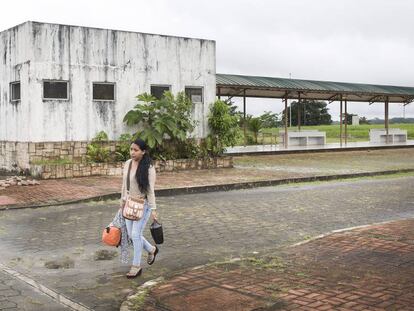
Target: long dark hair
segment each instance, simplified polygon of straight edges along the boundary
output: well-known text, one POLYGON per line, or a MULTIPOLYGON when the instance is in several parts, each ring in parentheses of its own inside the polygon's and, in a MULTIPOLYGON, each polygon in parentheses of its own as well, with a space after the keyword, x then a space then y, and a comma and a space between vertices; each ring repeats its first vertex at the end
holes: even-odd
POLYGON ((146 143, 141 139, 137 138, 133 143, 139 146, 140 149, 145 152, 142 158, 139 163, 139 165, 136 171, 136 175, 135 175, 138 185, 139 189, 141 193, 147 193, 149 186, 149 180, 148 175, 149 169, 152 163, 149 153, 148 147, 146 143))

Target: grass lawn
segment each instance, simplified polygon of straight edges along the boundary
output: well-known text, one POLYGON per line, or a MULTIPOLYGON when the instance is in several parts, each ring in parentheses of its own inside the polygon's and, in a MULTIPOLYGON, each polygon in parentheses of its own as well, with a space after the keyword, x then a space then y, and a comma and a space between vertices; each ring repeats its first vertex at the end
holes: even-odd
MULTIPOLYGON (((348 125, 348 141, 351 142, 365 141, 369 141, 369 129, 376 128, 384 128, 384 125, 379 124, 373 125, 367 125, 363 125, 355 126, 348 125)), ((317 130, 326 132, 327 143, 335 143, 339 142, 340 126, 338 125, 321 125, 317 126, 302 126, 300 130, 317 130)), ((277 137, 279 132, 283 128, 266 128, 261 130, 261 132, 258 136, 258 143, 261 144, 263 143, 266 144, 274 143, 275 139, 274 137, 277 137)), ((414 124, 390 124, 389 127, 392 128, 397 128, 407 130, 408 139, 414 139, 414 124)), ((238 141, 238 145, 243 145, 244 139, 242 136, 238 141)), ((248 135, 254 137, 252 133, 248 131, 248 135)), ((292 127, 292 130, 297 130, 297 127, 292 127)))

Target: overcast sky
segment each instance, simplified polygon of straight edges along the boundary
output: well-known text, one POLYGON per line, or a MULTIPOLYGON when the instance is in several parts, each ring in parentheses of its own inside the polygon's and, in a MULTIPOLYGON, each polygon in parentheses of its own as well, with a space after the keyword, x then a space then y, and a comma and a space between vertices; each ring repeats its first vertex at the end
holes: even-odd
MULTIPOLYGON (((236 0, 211 0, 207 1, 185 0, 72 0, 68 1, 48 0, 10 0, 2 2, 0 13, 0 31, 9 28, 28 20, 172 35, 216 40, 217 56, 217 73, 226 73, 280 77, 305 79, 397 85, 414 87, 414 1, 410 0, 236 0)), ((371 118, 376 117, 383 118, 384 104, 350 103, 347 111, 371 118)), ((279 100, 248 100, 247 112, 254 115, 261 114, 264 110, 281 111, 283 106, 279 100)), ((402 104, 390 104, 390 117, 403 117, 402 104)), ((405 117, 414 117, 414 103, 406 106, 405 117)), ((334 103, 329 106, 334 119, 338 119, 338 104, 334 103)))

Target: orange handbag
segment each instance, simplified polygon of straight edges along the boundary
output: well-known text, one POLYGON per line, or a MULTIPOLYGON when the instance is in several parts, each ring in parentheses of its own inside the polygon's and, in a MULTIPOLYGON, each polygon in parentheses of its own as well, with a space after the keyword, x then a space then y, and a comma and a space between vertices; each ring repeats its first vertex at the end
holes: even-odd
POLYGON ((102 242, 110 246, 114 246, 118 247, 121 241, 121 231, 119 228, 112 226, 108 226, 103 230, 102 237, 102 242))

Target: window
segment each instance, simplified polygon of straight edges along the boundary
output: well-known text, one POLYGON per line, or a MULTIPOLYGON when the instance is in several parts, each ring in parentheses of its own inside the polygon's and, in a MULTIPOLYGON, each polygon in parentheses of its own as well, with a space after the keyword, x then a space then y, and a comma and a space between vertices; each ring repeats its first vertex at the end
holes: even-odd
POLYGON ((20 101, 21 97, 20 86, 20 82, 14 82, 10 83, 10 89, 11 97, 11 101, 14 102, 20 101))
POLYGON ((194 103, 203 103, 203 89, 200 87, 186 87, 185 89, 185 93, 188 98, 194 103))
POLYGON ((93 83, 93 100, 112 101, 116 100, 115 99, 115 84, 113 83, 93 83))
POLYGON ((151 85, 151 96, 152 94, 155 98, 160 99, 162 98, 165 91, 169 91, 170 90, 170 86, 163 86, 155 85, 151 85))
POLYGON ((43 98, 46 99, 68 99, 68 82, 66 81, 44 81, 43 84, 43 98))

